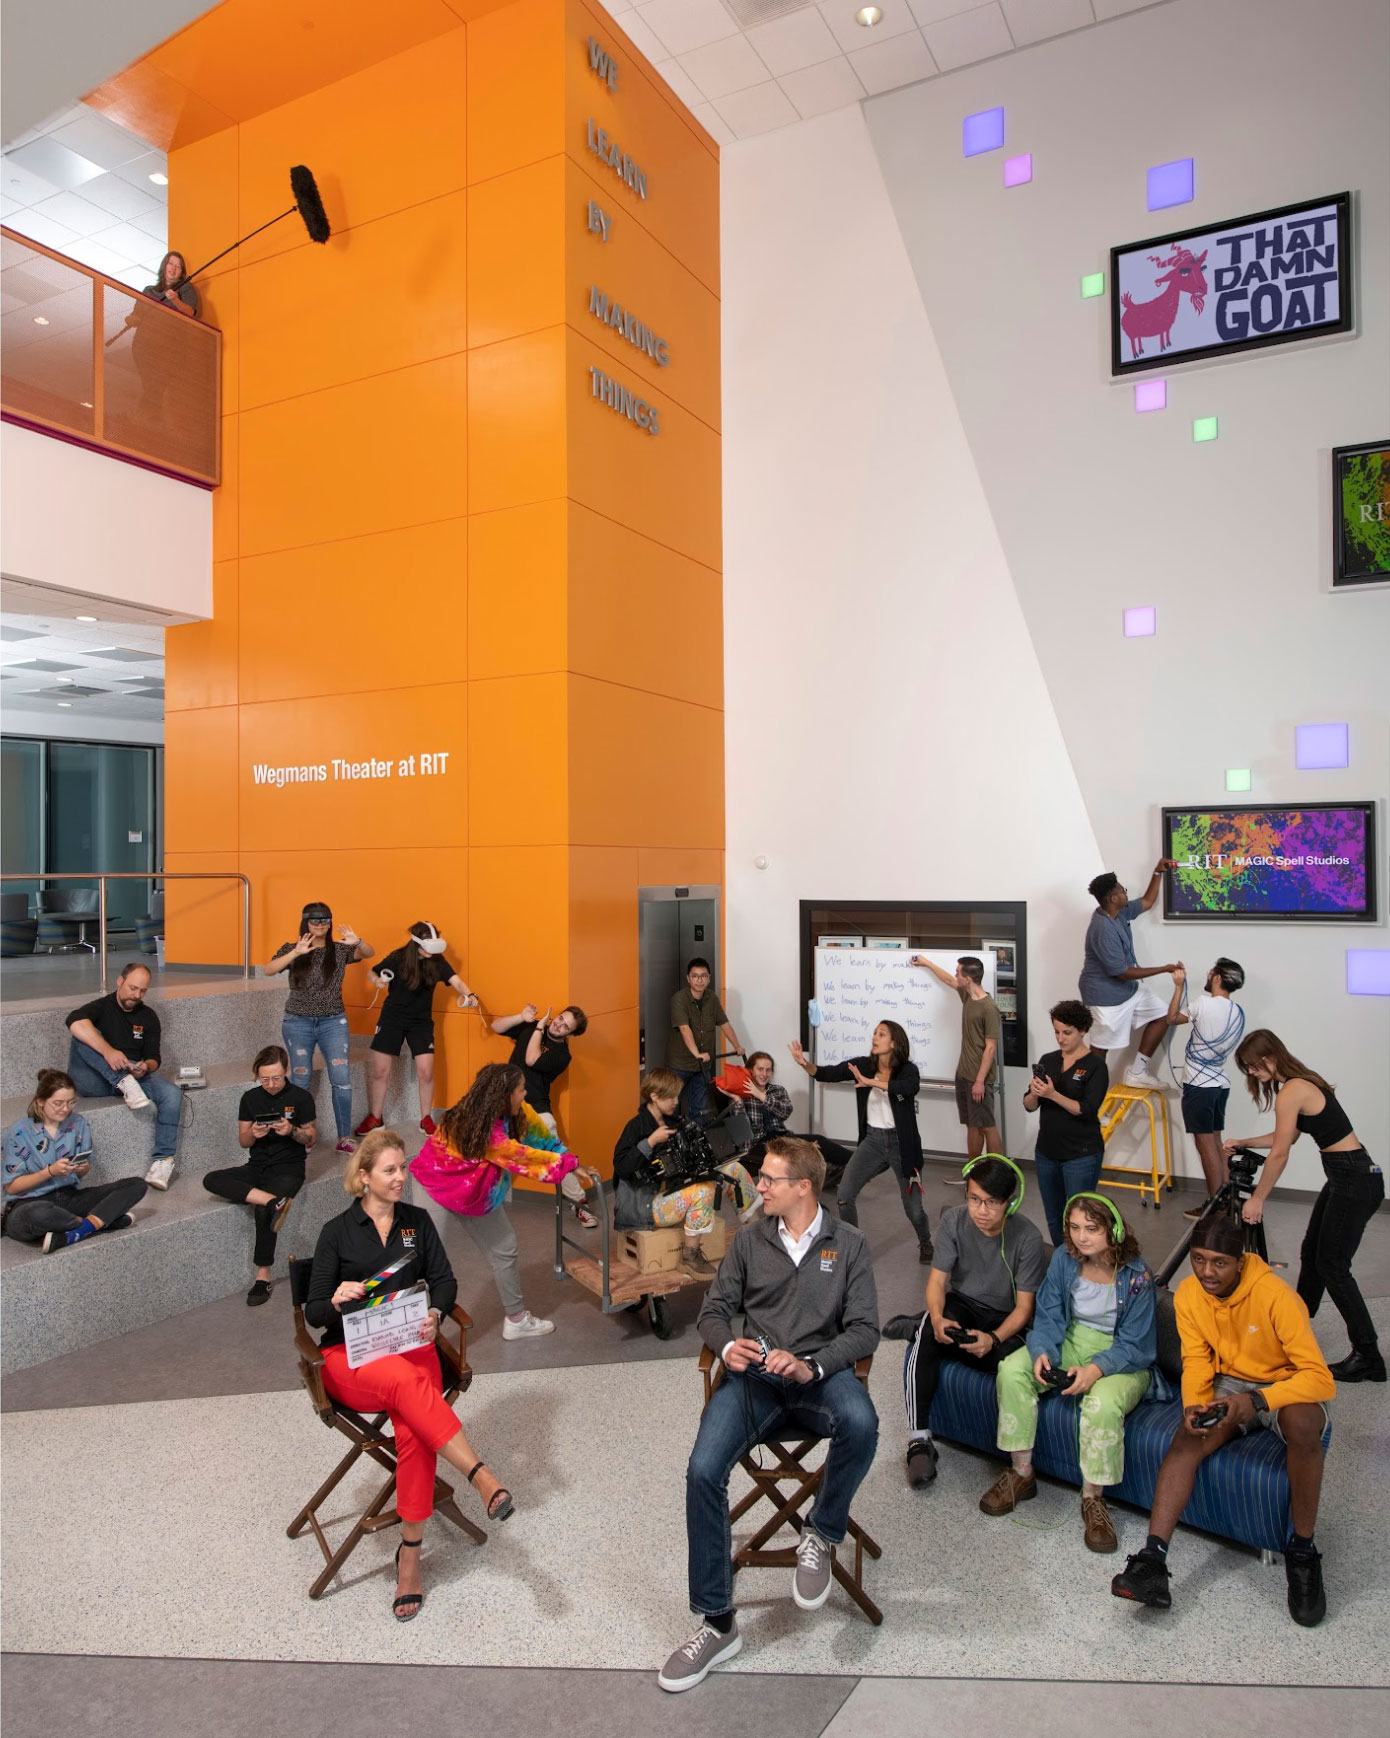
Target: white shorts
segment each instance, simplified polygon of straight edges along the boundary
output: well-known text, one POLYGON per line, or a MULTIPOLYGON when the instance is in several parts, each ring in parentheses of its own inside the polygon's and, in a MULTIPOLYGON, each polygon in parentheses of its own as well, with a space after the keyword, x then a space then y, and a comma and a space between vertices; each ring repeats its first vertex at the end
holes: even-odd
POLYGON ((1137 1031, 1153 1020, 1166 1017, 1169 1003, 1147 987, 1146 982, 1140 982, 1134 995, 1122 1004, 1107 1006, 1089 1005, 1089 1011, 1093 1018, 1093 1025, 1086 1037, 1090 1046, 1108 1050, 1126 1048, 1133 1040, 1137 1041, 1137 1031))

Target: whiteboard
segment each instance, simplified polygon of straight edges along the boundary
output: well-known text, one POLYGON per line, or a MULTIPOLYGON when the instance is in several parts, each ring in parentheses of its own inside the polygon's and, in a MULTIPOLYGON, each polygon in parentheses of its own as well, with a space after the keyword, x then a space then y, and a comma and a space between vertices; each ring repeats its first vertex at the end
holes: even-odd
MULTIPOLYGON (((821 1024, 815 1035, 815 1060, 829 1064, 868 1054, 873 1030, 882 1019, 896 1020, 908 1032, 912 1060, 924 1078, 953 1080, 960 1051, 961 1005, 958 991, 940 982, 928 969, 908 963, 915 952, 954 974, 960 952, 921 948, 908 951, 818 948, 814 952, 814 995, 821 1012, 821 1024)), ((992 995, 995 989, 995 959, 982 951, 985 990, 992 995)))

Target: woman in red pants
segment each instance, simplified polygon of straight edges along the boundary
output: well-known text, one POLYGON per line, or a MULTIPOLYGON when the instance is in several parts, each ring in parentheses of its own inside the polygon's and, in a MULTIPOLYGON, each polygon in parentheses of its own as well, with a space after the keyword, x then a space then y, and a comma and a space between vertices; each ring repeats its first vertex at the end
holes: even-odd
POLYGON ((472 1449, 454 1412, 443 1399, 441 1367, 435 1343, 440 1320, 453 1306, 458 1288, 445 1251, 428 1213, 401 1200, 408 1172, 402 1140, 389 1129, 378 1129, 364 1139, 348 1163, 343 1184, 355 1203, 322 1228, 315 1253, 305 1319, 321 1329, 326 1391, 349 1406, 365 1413, 388 1412, 393 1426, 397 1453, 397 1505, 402 1535, 396 1556, 398 1587, 392 1610, 399 1622, 415 1618, 424 1602, 419 1553, 425 1523, 433 1509, 436 1457, 441 1455, 476 1487, 490 1519, 501 1522, 513 1512, 512 1498, 472 1449), (428 1287, 430 1306, 417 1349, 381 1357, 354 1370, 347 1363, 342 1316, 369 1294, 368 1282, 390 1267, 389 1290, 402 1290, 422 1280, 428 1287))

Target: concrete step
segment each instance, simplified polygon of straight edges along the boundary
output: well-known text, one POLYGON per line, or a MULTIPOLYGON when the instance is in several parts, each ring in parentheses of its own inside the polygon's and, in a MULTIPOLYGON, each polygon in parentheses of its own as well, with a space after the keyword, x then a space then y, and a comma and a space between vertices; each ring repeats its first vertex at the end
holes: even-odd
MULTIPOLYGON (((237 1142, 237 1113, 241 1095, 253 1085, 249 1060, 205 1067, 206 1089, 185 1093, 175 1191, 181 1179, 195 1179, 209 1172, 247 1162, 237 1142)), ((131 1111, 120 1097, 78 1100, 77 1110, 90 1122, 95 1159, 90 1181, 143 1174, 152 1156, 154 1110, 131 1111)), ((418 1136, 418 1100, 414 1072, 407 1058, 392 1069, 384 1114, 388 1121, 414 1128, 418 1136)), ((354 1124, 367 1114, 365 1061, 369 1040, 354 1037, 350 1048, 354 1124)), ((326 1070, 318 1067, 311 1078, 321 1138, 331 1145, 337 1138, 326 1070)), ((0 1101, 0 1118, 5 1128, 27 1112, 28 1094, 0 1101)), ((6 1245, 0 1242, 0 1263, 6 1245)))
MULTIPOLYGON (((149 999, 161 1022, 163 1072, 176 1079, 178 1066, 198 1064, 207 1072, 213 1064, 245 1061, 245 1073, 249 1081, 251 1059, 264 1045, 281 1043, 281 1026, 286 989, 283 976, 268 979, 236 980, 231 984, 162 985, 149 999)), ((76 995, 61 1008, 23 1009, 4 1013, 0 1023, 0 1098, 22 1097, 27 1104, 40 1067, 66 1068, 70 1040, 63 1016, 93 997, 76 995)))

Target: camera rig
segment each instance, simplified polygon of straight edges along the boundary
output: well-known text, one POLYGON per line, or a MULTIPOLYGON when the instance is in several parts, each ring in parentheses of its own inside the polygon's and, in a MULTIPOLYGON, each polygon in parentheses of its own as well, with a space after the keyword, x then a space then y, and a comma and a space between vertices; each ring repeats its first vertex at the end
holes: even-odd
MULTIPOLYGON (((1253 1195, 1258 1174, 1268 1155, 1264 1150, 1242 1146, 1234 1149, 1228 1160, 1228 1179, 1210 1203, 1204 1216, 1223 1213, 1243 1226, 1245 1252, 1258 1254, 1262 1259, 1269 1260, 1263 1223, 1247 1224, 1242 1219, 1242 1207, 1253 1195)), ((1155 1273, 1155 1281, 1160 1286, 1167 1286, 1189 1252, 1198 1221, 1192 1224, 1155 1273)))

